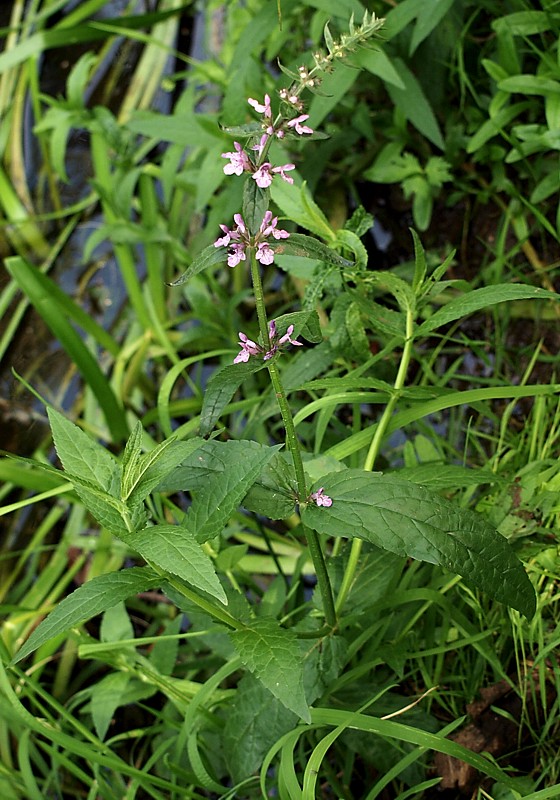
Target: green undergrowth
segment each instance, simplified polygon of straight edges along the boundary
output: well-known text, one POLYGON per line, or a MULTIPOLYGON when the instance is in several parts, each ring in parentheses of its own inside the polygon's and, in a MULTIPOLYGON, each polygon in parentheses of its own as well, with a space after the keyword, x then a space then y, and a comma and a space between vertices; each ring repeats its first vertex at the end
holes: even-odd
POLYGON ((0 288, 3 448, 0 464, 0 789, 7 800, 230 798, 430 800, 435 797, 545 800, 559 795, 558 537, 560 511, 558 329, 558 11, 554 2, 371 2, 321 0, 199 4, 169 0, 116 10, 107 0, 13 2, 0 53, 0 221, 5 272, 0 288), (232 244, 213 245, 240 210, 247 228, 245 260, 231 267, 232 244), (250 176, 223 173, 236 141, 247 150, 250 176), (295 167, 262 188, 251 176, 265 161, 295 167), (275 215, 268 237, 274 263, 257 263, 259 237, 275 215), (374 245, 376 219, 397 237, 385 252, 374 245), (258 151, 260 136, 269 124, 276 131, 258 151), (63 73, 55 90, 48 81, 49 69, 63 73))

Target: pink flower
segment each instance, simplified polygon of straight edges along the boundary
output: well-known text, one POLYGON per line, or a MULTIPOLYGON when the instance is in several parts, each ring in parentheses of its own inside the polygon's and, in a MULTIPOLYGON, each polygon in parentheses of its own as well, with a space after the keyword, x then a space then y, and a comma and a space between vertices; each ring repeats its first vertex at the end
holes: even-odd
POLYGON ((249 339, 243 332, 239 332, 239 345, 241 349, 240 353, 235 358, 233 363, 246 363, 251 355, 255 355, 262 351, 261 349, 256 343, 249 339))
POLYGON ((288 164, 272 168, 272 173, 279 174, 281 178, 289 184, 293 184, 294 180, 289 176, 285 175, 285 172, 295 169, 295 164, 288 164))
POLYGON ((237 226, 235 230, 231 230, 226 226, 220 223, 220 227, 224 233, 224 236, 217 239, 214 243, 214 247, 229 247, 227 262, 229 266, 233 268, 242 261, 246 260, 245 248, 248 243, 245 238, 246 232, 246 227, 241 214, 235 214, 234 219, 237 226))
POLYGON ((260 227, 260 231, 263 237, 267 238, 271 235, 278 240, 289 237, 290 234, 286 230, 276 228, 278 221, 278 217, 273 218, 271 210, 267 210, 260 227))
POLYGON ((235 243, 231 245, 227 260, 228 266, 232 268, 236 266, 242 261, 246 260, 245 245, 244 243, 235 243))
POLYGON ((252 176, 252 177, 260 188, 267 188, 271 185, 272 181, 273 175, 271 175, 271 164, 268 162, 264 162, 256 172, 252 176))
POLYGON ((279 174, 283 180, 293 185, 294 179, 284 173, 295 169, 295 164, 288 164, 276 167, 272 167, 271 162, 264 162, 256 172, 252 176, 260 188, 266 188, 271 185, 274 174, 279 174))
POLYGON ((286 334, 279 339, 278 344, 280 345, 284 344, 288 342, 293 345, 298 346, 303 346, 303 344, 291 338, 291 333, 292 335, 295 326, 291 325, 287 329, 286 334))
POLYGON ((266 211, 257 235, 251 235, 248 230, 241 214, 234 214, 235 229, 230 230, 226 225, 219 224, 224 235, 214 242, 214 247, 228 247, 227 263, 231 267, 235 267, 242 261, 246 261, 246 246, 256 248, 255 258, 263 265, 273 264, 275 251, 266 240, 271 236, 277 240, 288 238, 290 234, 285 230, 277 229, 278 218, 272 216, 272 212, 266 211))
POLYGON ((242 332, 239 333, 239 344, 241 350, 232 363, 241 363, 247 362, 252 355, 262 355, 264 361, 271 359, 286 342, 299 346, 303 343, 290 339, 293 332, 293 325, 288 328, 286 334, 279 339, 276 327, 275 320, 269 322, 269 333, 270 349, 265 352, 264 348, 251 340, 242 332))
POLYGON ((274 252, 267 242, 262 242, 258 244, 257 249, 255 256, 260 263, 264 265, 269 265, 273 263, 274 259, 274 252))
POLYGON ((262 113, 266 118, 270 119, 272 118, 272 114, 270 96, 267 94, 265 94, 264 99, 264 104, 260 104, 257 100, 249 97, 248 102, 258 113, 262 113))
POLYGON ((223 247, 221 246, 227 247, 229 244, 232 237, 232 231, 230 231, 226 225, 220 224, 220 228, 221 228, 225 235, 222 237, 217 239, 214 243, 214 247, 223 247))
POLYGON ((298 134, 313 134, 313 129, 308 126, 300 124, 309 118, 309 115, 303 114, 287 122, 287 126, 295 129, 298 134))
POLYGON ((235 152, 230 152, 222 153, 221 158, 230 158, 230 163, 224 166, 223 170, 226 175, 230 175, 234 174, 240 176, 245 171, 251 171, 252 164, 249 158, 241 146, 238 142, 234 142, 235 152))
POLYGON ((324 488, 322 487, 315 492, 311 493, 310 498, 315 501, 316 505, 319 506, 328 507, 332 506, 333 501, 329 496, 324 494, 324 488))

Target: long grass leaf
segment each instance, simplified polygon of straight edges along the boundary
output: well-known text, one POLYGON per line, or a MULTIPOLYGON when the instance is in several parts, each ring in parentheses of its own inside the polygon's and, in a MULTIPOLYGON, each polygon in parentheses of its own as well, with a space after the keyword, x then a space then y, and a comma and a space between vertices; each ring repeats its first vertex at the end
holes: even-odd
POLYGON ((122 441, 128 437, 128 427, 123 408, 118 402, 105 376, 93 356, 67 319, 54 293, 51 293, 52 282, 20 257, 13 257, 5 260, 8 271, 29 299, 70 358, 76 365, 97 399, 103 411, 109 429, 115 441, 122 441))

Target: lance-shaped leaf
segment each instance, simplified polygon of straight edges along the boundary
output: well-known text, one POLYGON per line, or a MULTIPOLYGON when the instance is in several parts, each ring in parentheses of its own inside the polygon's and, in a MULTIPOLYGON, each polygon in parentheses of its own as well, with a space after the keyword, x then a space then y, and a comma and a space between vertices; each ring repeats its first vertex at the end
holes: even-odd
POLYGON ((259 121, 236 126, 220 126, 223 131, 231 136, 244 137, 249 137, 259 135, 263 132, 262 124, 259 121))
POLYGON ((470 291, 463 295, 452 300, 437 311, 423 323, 419 327, 416 332, 416 337, 426 335, 443 325, 485 308, 504 302, 527 299, 547 299, 558 303, 559 297, 557 293, 529 285, 511 284, 499 284, 470 291))
POLYGON ((245 379, 266 366, 266 362, 259 358, 251 358, 248 362, 228 365, 216 371, 208 383, 204 395, 200 418, 200 424, 199 431, 202 436, 209 433, 238 388, 245 379))
POLYGON ((310 714, 305 696, 303 680, 303 660, 297 638, 291 630, 281 628, 276 620, 269 618, 261 618, 251 621, 251 625, 231 633, 234 645, 243 663, 282 704, 306 722, 310 722, 310 714))
POLYGON ((140 455, 123 470, 122 488, 123 498, 127 500, 129 507, 142 502, 165 477, 177 466, 204 443, 203 439, 197 437, 184 441, 177 441, 171 438, 166 440, 147 453, 140 455))
POLYGON ((459 507, 419 485, 389 475, 379 476, 353 469, 329 474, 319 482, 327 496, 332 497, 332 506, 327 508, 309 504, 302 512, 302 522, 323 534, 361 538, 393 553, 440 565, 464 577, 470 585, 480 588, 496 599, 518 610, 530 619, 535 613, 535 592, 523 567, 506 540, 479 514, 459 507))
POLYGON ((321 342, 323 338, 318 315, 316 311, 302 311, 282 315, 275 318, 277 329, 280 336, 284 334, 290 325, 294 325, 294 330, 293 337, 303 336, 307 341, 315 343, 321 342))
POLYGON ((221 467, 204 485, 196 495, 192 505, 189 509, 184 522, 185 527, 192 531, 198 542, 202 543, 220 534, 232 515, 251 486, 258 477, 266 463, 273 457, 279 446, 273 447, 263 446, 251 441, 243 440, 223 443, 224 446, 215 452, 213 458, 217 462, 216 467, 221 467))
POLYGON ((103 447, 73 423, 53 408, 48 408, 47 411, 57 454, 65 470, 90 484, 108 492, 117 491, 120 474, 119 466, 110 452, 103 447))
POLYGON ((209 267, 219 263, 226 262, 228 253, 227 248, 223 247, 217 247, 210 245, 202 250, 190 265, 186 271, 177 279, 169 284, 173 287, 181 285, 189 281, 194 276, 209 267))
POLYGON ((189 530, 179 525, 160 524, 132 534, 120 535, 123 540, 147 560, 164 570, 180 577, 188 583, 220 600, 223 604, 227 604, 227 597, 216 574, 211 560, 203 551, 189 530))
POLYGON ((17 663, 50 639, 63 633, 75 626, 79 625, 134 595, 161 586, 162 578, 146 567, 135 567, 117 572, 99 576, 84 584, 62 600, 56 607, 38 626, 14 658, 12 663, 17 663))
POLYGON ((352 267, 354 263, 342 257, 335 251, 315 238, 300 234, 292 233, 288 239, 282 240, 282 243, 274 246, 275 253, 300 256, 315 259, 342 267, 352 267))
POLYGON ((252 178, 248 177, 245 181, 243 192, 243 219, 250 233, 255 236, 258 233, 266 212, 269 206, 269 200, 270 196, 269 189, 261 189, 252 178))

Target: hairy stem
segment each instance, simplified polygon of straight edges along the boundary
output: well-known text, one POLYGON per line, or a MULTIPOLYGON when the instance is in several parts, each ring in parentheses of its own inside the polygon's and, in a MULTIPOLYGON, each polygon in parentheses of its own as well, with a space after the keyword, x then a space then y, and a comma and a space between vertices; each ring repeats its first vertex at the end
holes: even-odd
MULTIPOLYGON (((305 503, 308 495, 301 453, 295 430, 293 419, 275 360, 271 359, 267 364, 270 377, 284 425, 286 438, 286 445, 292 457, 298 489, 299 503, 305 503)), ((331 585, 320 540, 317 532, 303 526, 310 554, 314 565, 317 581, 322 598, 326 624, 332 629, 336 627, 336 615, 331 585)), ((262 342, 266 349, 270 349, 269 331, 264 302, 262 284, 258 265, 253 248, 250 248, 250 255, 251 271, 256 305, 262 342)))

